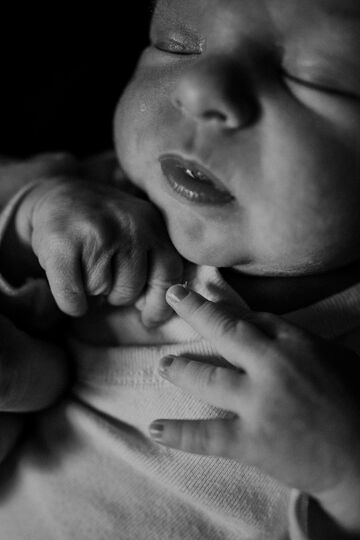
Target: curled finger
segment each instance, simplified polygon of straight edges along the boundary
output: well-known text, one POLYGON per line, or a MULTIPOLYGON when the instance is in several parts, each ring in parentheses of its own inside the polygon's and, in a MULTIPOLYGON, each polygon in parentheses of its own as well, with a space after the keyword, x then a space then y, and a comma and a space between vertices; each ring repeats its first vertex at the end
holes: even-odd
POLYGON ((181 281, 184 269, 182 259, 170 245, 169 248, 154 250, 149 254, 149 266, 147 287, 144 298, 144 302, 142 310, 142 320, 145 326, 157 326, 169 319, 174 312, 166 301, 166 292, 169 287, 181 281))
POLYGON ((113 257, 112 263, 113 283, 111 292, 108 296, 108 300, 110 304, 115 306, 128 305, 134 302, 139 296, 145 285, 147 273, 147 260, 146 253, 140 249, 135 252, 129 251, 127 254, 121 251, 116 253, 113 257))

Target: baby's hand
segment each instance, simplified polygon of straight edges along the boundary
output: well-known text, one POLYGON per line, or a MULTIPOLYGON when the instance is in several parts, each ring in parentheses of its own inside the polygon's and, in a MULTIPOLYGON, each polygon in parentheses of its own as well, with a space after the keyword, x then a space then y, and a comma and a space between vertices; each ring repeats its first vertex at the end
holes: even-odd
POLYGON ((172 311, 165 301, 165 294, 168 287, 182 279, 183 268, 182 259, 170 242, 165 225, 160 214, 151 203, 123 192, 114 186, 64 178, 56 178, 42 182, 34 187, 23 200, 16 215, 15 228, 23 246, 32 249, 46 274, 53 296, 60 310, 71 316, 81 316, 87 311, 88 297, 106 296, 109 303, 116 306, 133 304, 144 291, 146 295, 142 313, 143 323, 149 326, 159 324, 171 316, 172 311))
POLYGON ((163 444, 189 452, 227 457, 257 466, 283 483, 312 495, 339 524, 353 531, 360 531, 360 421, 357 385, 360 360, 355 354, 332 343, 321 340, 273 315, 254 313, 251 319, 241 320, 232 313, 183 287, 170 288, 167 297, 176 312, 215 347, 228 364, 217 366, 181 356, 162 358, 160 372, 163 377, 202 400, 234 413, 232 418, 202 421, 180 420, 159 420, 150 425, 150 433, 155 440, 163 444), (186 295, 182 300, 176 301, 173 294, 178 291, 186 295))

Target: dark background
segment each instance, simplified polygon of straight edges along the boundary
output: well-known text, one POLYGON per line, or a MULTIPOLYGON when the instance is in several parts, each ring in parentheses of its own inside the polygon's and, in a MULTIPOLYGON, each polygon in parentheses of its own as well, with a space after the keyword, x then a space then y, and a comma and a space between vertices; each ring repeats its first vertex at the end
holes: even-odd
POLYGON ((116 103, 135 66, 139 54, 147 42, 147 31, 150 15, 147 0, 134 0, 127 2, 120 0, 115 7, 99 4, 91 11, 76 15, 62 4, 51 4, 51 10, 25 13, 20 5, 9 13, 3 12, 0 28, 0 155, 24 157, 40 152, 68 150, 81 157, 110 148, 112 141, 112 117, 116 103))

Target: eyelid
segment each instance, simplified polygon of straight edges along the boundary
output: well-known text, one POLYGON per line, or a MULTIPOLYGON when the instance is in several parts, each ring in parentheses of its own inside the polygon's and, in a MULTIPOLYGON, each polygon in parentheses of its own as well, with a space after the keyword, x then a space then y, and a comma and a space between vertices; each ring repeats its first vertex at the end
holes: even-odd
POLYGON ((329 82, 320 79, 316 80, 315 78, 311 80, 304 77, 299 76, 291 74, 287 70, 283 69, 281 71, 281 76, 289 81, 302 86, 311 90, 322 92, 326 94, 346 98, 355 100, 360 101, 360 95, 356 94, 356 92, 344 89, 345 88, 336 88, 334 82, 334 86, 329 82))
POLYGON ((191 55, 202 54, 205 40, 199 39, 185 29, 184 31, 170 32, 151 32, 151 42, 156 48, 164 52, 175 54, 191 55))
POLYGON ((183 42, 176 39, 171 38, 169 39, 164 39, 154 40, 154 46, 161 51, 176 54, 190 55, 195 54, 201 54, 202 50, 198 45, 191 44, 187 44, 183 42))

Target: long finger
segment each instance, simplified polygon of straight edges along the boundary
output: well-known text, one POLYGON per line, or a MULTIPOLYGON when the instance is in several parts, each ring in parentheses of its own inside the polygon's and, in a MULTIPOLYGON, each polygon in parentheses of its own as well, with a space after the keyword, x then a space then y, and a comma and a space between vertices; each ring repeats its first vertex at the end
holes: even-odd
POLYGON ((159 325, 171 317, 173 311, 166 301, 166 292, 168 288, 182 280, 183 273, 184 269, 182 260, 180 256, 174 249, 169 247, 169 248, 154 250, 150 254, 148 282, 144 300, 144 306, 142 310, 142 320, 145 325, 150 327, 159 325))
POLYGON ((244 383, 247 379, 246 374, 231 367, 227 368, 196 361, 183 357, 168 356, 161 359, 159 370, 160 375, 182 389, 189 392, 197 398, 207 402, 215 406, 235 412, 239 409, 239 405, 246 397, 246 393, 244 390, 244 383))
POLYGON ((179 316, 183 318, 196 331, 214 346, 221 356, 236 366, 242 368, 247 371, 255 366, 269 346, 270 339, 254 325, 231 314, 213 302, 208 301, 204 297, 192 290, 180 285, 168 289, 166 299, 179 316))
POLYGON ((157 420, 150 425, 149 432, 152 439, 161 444, 186 452, 204 455, 220 456, 230 458, 239 457, 239 449, 242 445, 241 436, 241 420, 237 418, 231 419, 200 420, 196 421, 190 420, 157 420))

